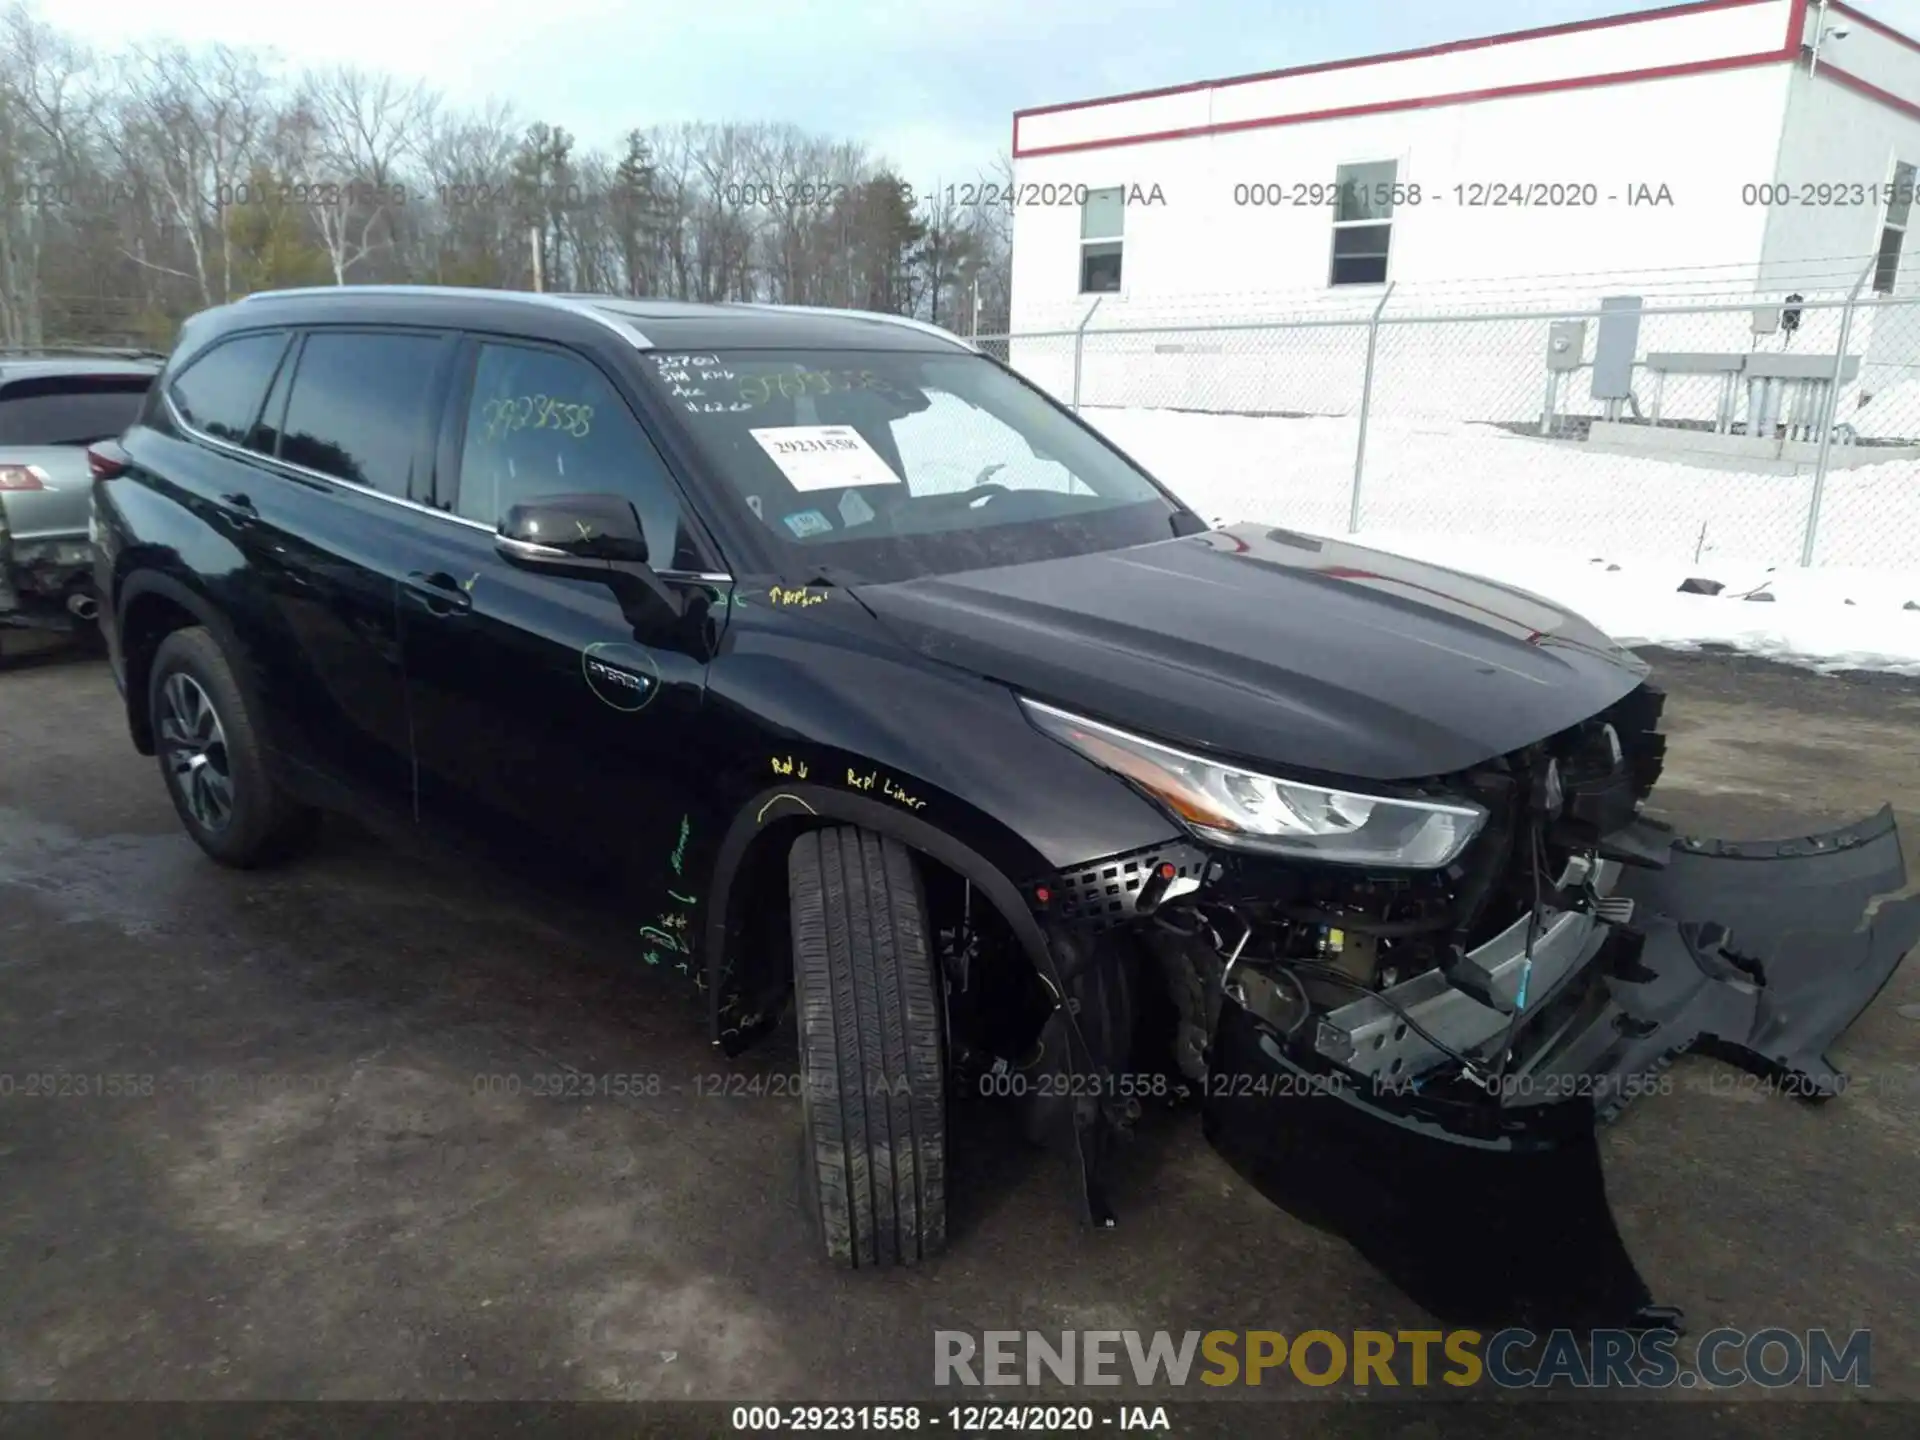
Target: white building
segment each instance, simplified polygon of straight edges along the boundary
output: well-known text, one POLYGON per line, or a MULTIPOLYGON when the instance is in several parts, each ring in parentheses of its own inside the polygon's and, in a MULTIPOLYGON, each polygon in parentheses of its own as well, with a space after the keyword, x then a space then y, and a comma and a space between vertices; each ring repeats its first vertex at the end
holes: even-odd
MULTIPOLYGON (((1083 404, 1350 415, 1359 403, 1368 347, 1365 322, 1384 302, 1389 318, 1598 307, 1604 296, 1639 296, 1648 308, 1702 299, 1745 303, 1920 291, 1920 268, 1904 242, 1920 158, 1920 43, 1842 4, 1810 0, 1706 0, 1674 7, 1275 72, 1026 110, 1016 115, 1011 327, 1010 361, 1042 385, 1083 404), (1306 330, 1170 333, 1188 325, 1343 317, 1355 323, 1306 330), (1061 333, 1089 324, 1084 346, 1061 333)), ((1536 320, 1382 325, 1370 401, 1373 413, 1516 422, 1542 415, 1549 325, 1536 320)), ((1749 311, 1645 318, 1635 352, 1833 351, 1841 312, 1809 306, 1797 333, 1756 339, 1749 311)), ((1920 371, 1920 305, 1857 314, 1848 347, 1864 363, 1839 412, 1851 419, 1865 396, 1920 371)), ((1683 376, 1662 389, 1669 419, 1710 419, 1724 394, 1720 377, 1683 376)), ((1565 393, 1568 413, 1600 413, 1578 381, 1565 393)), ((1599 327, 1588 325, 1583 356, 1594 357, 1599 327)))
POLYGON ((1222 80, 1024 110, 1016 114, 1012 331, 1076 325, 1097 297, 1102 327, 1131 314, 1228 304, 1228 296, 1291 296, 1291 309, 1321 303, 1365 314, 1392 280, 1398 295, 1469 293, 1482 305, 1506 282, 1541 280, 1590 296, 1645 289, 1649 275, 1719 281, 1720 290, 1845 292, 1876 252, 1884 257, 1870 288, 1895 286, 1920 139, 1920 43, 1842 4, 1807 0, 1707 0, 1663 9, 1222 80))

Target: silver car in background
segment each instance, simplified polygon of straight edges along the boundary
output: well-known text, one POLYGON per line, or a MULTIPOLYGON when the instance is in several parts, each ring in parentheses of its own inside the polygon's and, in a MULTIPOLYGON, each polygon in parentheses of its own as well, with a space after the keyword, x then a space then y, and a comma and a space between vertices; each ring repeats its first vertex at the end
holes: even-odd
POLYGON ((165 357, 142 351, 50 347, 28 351, 0 350, 0 647, 9 629, 90 630, 97 614, 89 539, 91 483, 87 445, 104 438, 117 437, 132 424, 165 357))

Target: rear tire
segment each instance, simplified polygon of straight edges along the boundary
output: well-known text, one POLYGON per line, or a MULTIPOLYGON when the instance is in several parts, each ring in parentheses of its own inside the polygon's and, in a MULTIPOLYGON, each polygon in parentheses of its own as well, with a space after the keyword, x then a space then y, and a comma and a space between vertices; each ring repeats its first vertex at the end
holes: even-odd
POLYGON ((272 780, 254 721, 225 654, 207 629, 191 626, 168 634, 158 647, 149 676, 148 705, 159 765, 171 799, 189 836, 213 859, 234 868, 252 868, 284 859, 309 842, 318 829, 319 813, 290 799, 272 780))
POLYGON ((915 1264, 942 1251, 946 1237, 946 1065, 940 981, 929 942, 923 886, 910 853, 895 840, 849 826, 809 832, 795 841, 789 856, 789 884, 803 1107, 803 1199, 830 1260, 852 1268, 915 1264))

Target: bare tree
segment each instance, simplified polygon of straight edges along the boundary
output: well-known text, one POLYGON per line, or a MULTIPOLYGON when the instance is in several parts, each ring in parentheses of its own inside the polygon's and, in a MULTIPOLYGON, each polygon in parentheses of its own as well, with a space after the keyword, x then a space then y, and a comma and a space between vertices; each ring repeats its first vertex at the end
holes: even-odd
POLYGON ((132 50, 121 119, 124 149, 185 243, 191 271, 173 271, 193 279, 203 305, 232 297, 234 257, 227 226, 228 211, 247 196, 246 183, 273 117, 269 77, 261 56, 217 44, 195 53, 175 44, 132 50))
POLYGON ((416 206, 410 194, 417 248, 409 273, 438 283, 492 286, 524 284, 526 252, 524 240, 511 234, 515 223, 509 207, 515 159, 525 128, 507 102, 496 102, 468 115, 436 115, 424 123, 420 151, 422 193, 416 206))
POLYGON ((969 291, 969 327, 978 322, 984 333, 1003 330, 1011 320, 1011 269, 1013 206, 1007 202, 1016 192, 1012 154, 1003 151, 977 182, 976 192, 993 198, 997 203, 979 205, 963 218, 971 239, 971 266, 966 281, 969 291))
POLYGON ((466 114, 447 113, 424 86, 351 66, 307 73, 289 87, 272 53, 165 43, 130 48, 102 67, 22 2, 0 12, 0 339, 34 342, 54 323, 67 339, 122 332, 160 342, 187 313, 263 286, 381 279, 511 287, 531 284, 535 254, 551 287, 693 299, 864 306, 969 322, 976 291, 986 313, 1005 314, 1008 237, 1005 213, 906 194, 887 163, 858 142, 773 123, 688 122, 630 129, 606 152, 496 102, 466 114))
POLYGON ((331 262, 335 284, 345 284, 349 272, 376 250, 391 248, 394 241, 394 214, 404 203, 403 167, 424 137, 437 100, 422 87, 348 65, 307 75, 294 104, 294 126, 301 133, 299 187, 331 262))
POLYGON ((695 294, 694 273, 695 229, 693 219, 699 196, 700 177, 699 146, 704 127, 688 124, 681 124, 656 132, 657 180, 673 223, 667 233, 666 275, 668 292, 675 298, 690 298, 695 294))
POLYGON ((757 299, 753 277, 756 219, 749 203, 752 136, 749 126, 728 123, 695 127, 697 142, 693 154, 698 186, 687 218, 693 230, 694 284, 690 298, 706 301, 757 299))
POLYGON ((529 233, 537 258, 538 271, 549 289, 571 289, 569 274, 571 226, 575 210, 583 198, 573 159, 574 137, 562 128, 538 122, 530 126, 515 156, 511 198, 512 213, 523 233, 529 233))
POLYGON ((964 187, 942 186, 930 196, 920 197, 919 212, 924 234, 913 258, 918 271, 918 288, 925 301, 926 317, 933 323, 964 330, 970 317, 973 283, 981 264, 982 233, 977 218, 982 207, 966 203, 974 196, 964 187))
POLYGON ((98 100, 86 85, 91 56, 17 3, 0 16, 0 205, 0 336, 13 343, 38 344, 43 340, 42 265, 50 230, 85 202, 89 171, 84 155, 98 117, 98 100))

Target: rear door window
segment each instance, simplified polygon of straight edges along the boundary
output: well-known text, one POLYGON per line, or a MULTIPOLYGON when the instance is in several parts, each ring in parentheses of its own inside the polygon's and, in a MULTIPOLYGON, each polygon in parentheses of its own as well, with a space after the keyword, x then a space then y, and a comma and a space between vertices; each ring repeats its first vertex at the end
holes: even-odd
POLYGON ((437 369, 448 342, 440 335, 400 332, 318 331, 308 334, 297 357, 279 445, 280 459, 396 498, 409 498, 416 476, 424 478, 437 409, 433 400, 437 369))
POLYGON ((209 436, 237 444, 243 441, 254 422, 287 341, 287 332, 276 331, 242 335, 218 344, 193 361, 169 383, 167 394, 186 425, 209 436))
POLYGON ((19 380, 0 391, 0 446, 53 446, 86 444, 120 435, 135 422, 150 381, 140 376, 70 375, 19 380))

